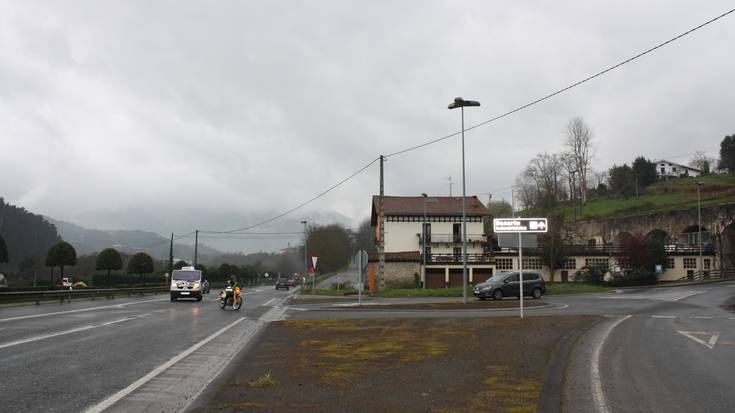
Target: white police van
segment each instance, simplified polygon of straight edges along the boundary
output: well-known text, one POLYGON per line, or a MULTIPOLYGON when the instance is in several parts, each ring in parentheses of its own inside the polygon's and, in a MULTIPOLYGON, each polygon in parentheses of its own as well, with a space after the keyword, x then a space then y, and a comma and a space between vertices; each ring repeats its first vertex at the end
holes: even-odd
POLYGON ((198 301, 202 301, 202 285, 203 281, 202 276, 202 272, 192 267, 182 267, 182 269, 173 271, 171 277, 170 291, 171 297, 171 301, 175 301, 179 298, 194 298, 198 301))

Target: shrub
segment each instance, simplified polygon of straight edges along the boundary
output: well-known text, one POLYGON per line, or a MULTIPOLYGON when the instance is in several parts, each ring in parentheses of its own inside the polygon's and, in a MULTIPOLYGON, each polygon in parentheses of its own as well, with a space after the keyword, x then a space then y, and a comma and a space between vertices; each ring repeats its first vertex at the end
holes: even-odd
POLYGON ((596 267, 583 267, 575 273, 575 281, 578 281, 595 284, 603 284, 605 272, 601 269, 596 267))

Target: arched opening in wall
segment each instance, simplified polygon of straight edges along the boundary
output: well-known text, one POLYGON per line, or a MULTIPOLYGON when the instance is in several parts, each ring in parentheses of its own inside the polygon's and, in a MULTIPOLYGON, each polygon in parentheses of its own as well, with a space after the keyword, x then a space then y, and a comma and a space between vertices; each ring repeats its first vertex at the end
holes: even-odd
POLYGON ((699 238, 700 228, 698 225, 692 225, 685 228, 683 232, 678 236, 677 243, 679 246, 697 251, 700 244, 706 249, 711 247, 711 235, 709 230, 704 227, 701 227, 701 243, 699 238))
POLYGON ((723 269, 735 269, 735 223, 729 225, 722 231, 720 239, 721 239, 721 244, 720 261, 723 269))
POLYGON ((616 236, 613 241, 613 245, 618 246, 618 247, 628 241, 632 238, 632 234, 628 232, 622 232, 617 235, 616 236))

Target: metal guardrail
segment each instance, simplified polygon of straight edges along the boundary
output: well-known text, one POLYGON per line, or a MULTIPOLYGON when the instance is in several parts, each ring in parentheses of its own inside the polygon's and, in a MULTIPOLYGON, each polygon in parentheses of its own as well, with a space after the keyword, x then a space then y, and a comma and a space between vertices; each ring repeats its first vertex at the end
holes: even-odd
POLYGON ((70 301, 75 298, 104 297, 111 298, 121 295, 129 295, 151 293, 161 293, 170 291, 168 286, 163 286, 159 287, 114 288, 110 289, 85 289, 65 290, 26 291, 6 292, 0 292, 0 303, 21 302, 30 302, 35 301, 37 305, 42 301, 47 301, 57 299, 62 302, 65 301, 70 301))

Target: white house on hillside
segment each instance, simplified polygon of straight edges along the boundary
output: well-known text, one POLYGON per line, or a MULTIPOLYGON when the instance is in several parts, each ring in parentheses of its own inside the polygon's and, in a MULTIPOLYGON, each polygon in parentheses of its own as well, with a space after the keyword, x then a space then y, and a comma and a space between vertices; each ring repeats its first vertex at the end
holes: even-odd
POLYGON ((701 175, 702 171, 698 169, 665 160, 660 160, 656 162, 656 171, 658 179, 666 179, 678 177, 695 177, 701 175))
MULTIPOLYGON (((456 287, 462 286, 462 197, 406 197, 384 196, 385 225, 386 283, 390 285, 413 283, 416 276, 429 288, 456 287)), ((492 274, 492 256, 488 250, 487 239, 483 233, 483 218, 490 213, 476 196, 466 197, 468 275, 470 283, 475 279, 484 281, 492 274)), ((379 196, 373 196, 371 222, 376 230, 376 239, 379 239, 379 196)))

